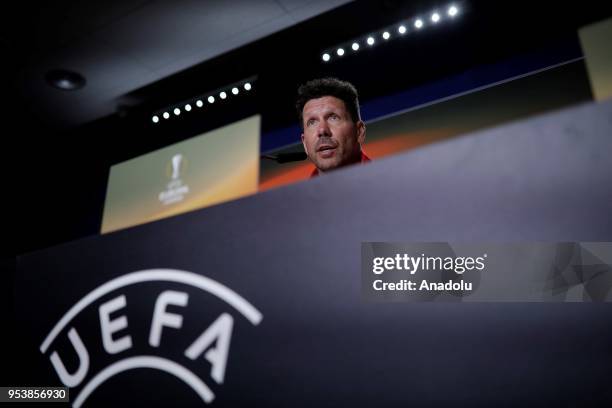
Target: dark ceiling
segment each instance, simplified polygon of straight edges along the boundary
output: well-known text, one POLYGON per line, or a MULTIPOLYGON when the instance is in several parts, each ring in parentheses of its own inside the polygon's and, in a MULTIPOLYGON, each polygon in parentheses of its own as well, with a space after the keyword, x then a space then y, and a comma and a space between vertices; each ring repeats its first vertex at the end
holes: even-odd
POLYGON ((30 110, 49 126, 67 128, 82 124, 115 113, 122 105, 132 103, 122 98, 126 93, 161 80, 193 66, 270 35, 344 4, 349 0, 322 1, 318 0, 209 0, 205 1, 191 0, 169 1, 129 0, 91 1, 60 0, 51 2, 16 2, 3 9, 4 22, 1 29, 4 55, 11 54, 10 63, 15 71, 13 86, 30 110), (78 92, 64 92, 50 87, 44 82, 45 72, 58 68, 74 70, 87 77, 87 86, 78 92))

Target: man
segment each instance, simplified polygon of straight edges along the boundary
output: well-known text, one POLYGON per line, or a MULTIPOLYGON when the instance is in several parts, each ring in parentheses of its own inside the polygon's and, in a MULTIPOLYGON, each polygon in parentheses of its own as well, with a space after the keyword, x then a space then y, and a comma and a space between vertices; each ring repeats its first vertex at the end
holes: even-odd
POLYGON ((369 162, 370 160, 362 151, 366 130, 364 122, 360 118, 358 95, 354 86, 350 83, 333 78, 324 78, 310 81, 298 88, 298 96, 296 105, 302 130, 301 138, 306 154, 316 168, 312 173, 311 177, 351 164, 369 162))

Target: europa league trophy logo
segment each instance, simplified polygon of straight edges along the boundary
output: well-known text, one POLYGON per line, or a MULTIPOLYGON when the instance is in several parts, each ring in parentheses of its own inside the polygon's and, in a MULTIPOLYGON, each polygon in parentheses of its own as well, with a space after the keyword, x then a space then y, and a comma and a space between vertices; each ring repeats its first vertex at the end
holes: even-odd
POLYGON ((181 154, 177 154, 172 157, 171 163, 172 165, 172 177, 171 175, 172 180, 176 180, 179 178, 180 172, 180 168, 183 157, 181 154))
POLYGON ((166 166, 166 176, 170 176, 170 180, 167 184, 165 190, 159 193, 159 201, 166 205, 182 201, 189 192, 189 186, 183 183, 180 177, 182 172, 185 173, 188 160, 180 153, 172 156, 171 160, 166 166))

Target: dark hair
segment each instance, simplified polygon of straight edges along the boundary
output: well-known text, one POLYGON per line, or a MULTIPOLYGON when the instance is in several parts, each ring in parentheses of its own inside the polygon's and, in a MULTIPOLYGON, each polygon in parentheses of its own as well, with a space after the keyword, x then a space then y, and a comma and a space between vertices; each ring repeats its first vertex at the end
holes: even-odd
POLYGON ((320 98, 326 96, 333 96, 343 101, 354 123, 360 120, 359 104, 358 99, 358 94, 356 89, 351 83, 334 78, 321 78, 309 81, 299 87, 296 105, 300 126, 303 130, 303 109, 306 103, 310 100, 320 98))

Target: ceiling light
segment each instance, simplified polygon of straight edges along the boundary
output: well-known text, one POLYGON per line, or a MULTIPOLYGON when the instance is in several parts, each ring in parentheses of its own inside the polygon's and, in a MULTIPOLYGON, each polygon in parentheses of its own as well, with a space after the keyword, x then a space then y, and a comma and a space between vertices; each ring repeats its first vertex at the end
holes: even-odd
POLYGON ((62 90, 77 90, 84 87, 86 83, 85 78, 81 74, 66 70, 61 69, 57 70, 53 70, 46 72, 45 79, 49 85, 62 90))

